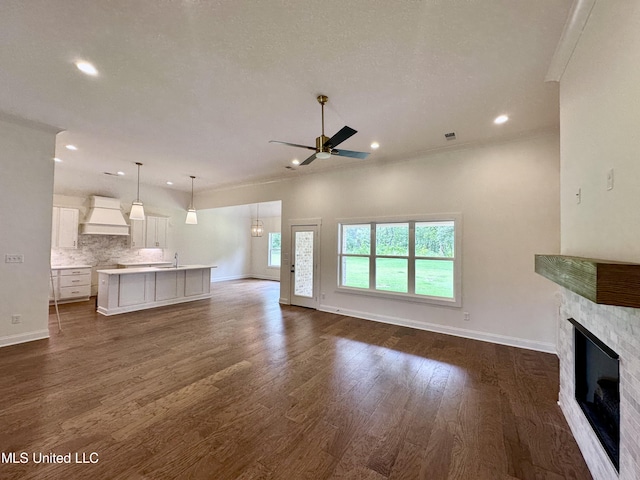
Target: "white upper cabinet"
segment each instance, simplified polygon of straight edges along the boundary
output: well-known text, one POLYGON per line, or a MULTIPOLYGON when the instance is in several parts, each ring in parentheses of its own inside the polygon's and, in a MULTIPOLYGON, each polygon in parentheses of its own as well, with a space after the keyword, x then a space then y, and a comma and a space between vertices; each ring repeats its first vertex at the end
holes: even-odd
POLYGON ((145 239, 145 224, 144 220, 130 220, 130 248, 146 248, 145 239))
POLYGON ((147 248, 166 248, 167 244, 167 240, 168 218, 164 217, 160 217, 146 216, 146 239, 145 243, 147 248))
POLYGON ((77 248, 78 239, 79 217, 79 209, 60 207, 53 207, 52 226, 52 248, 77 248))
POLYGON ((130 248, 167 248, 168 226, 168 218, 151 216, 147 215, 145 220, 131 220, 130 237, 130 248))

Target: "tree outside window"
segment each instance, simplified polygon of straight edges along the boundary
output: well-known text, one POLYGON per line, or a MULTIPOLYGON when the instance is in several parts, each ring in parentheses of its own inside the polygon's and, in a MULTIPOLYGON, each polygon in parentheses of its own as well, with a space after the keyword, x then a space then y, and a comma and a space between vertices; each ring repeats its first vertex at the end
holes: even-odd
POLYGON ((269 232, 269 242, 268 265, 270 267, 281 267, 281 232, 269 232))
POLYGON ((379 292, 435 300, 433 301, 459 302, 459 267, 460 258, 456 248, 456 220, 444 216, 436 220, 413 220, 401 222, 389 222, 345 223, 340 225, 339 264, 339 286, 374 293, 379 292))

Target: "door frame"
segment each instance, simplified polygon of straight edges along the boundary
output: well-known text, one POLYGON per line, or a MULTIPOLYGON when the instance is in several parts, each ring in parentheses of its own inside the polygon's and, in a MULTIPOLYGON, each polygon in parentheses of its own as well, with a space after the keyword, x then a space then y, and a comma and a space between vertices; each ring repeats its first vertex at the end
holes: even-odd
POLYGON ((322 224, 321 218, 311 218, 307 219, 296 219, 288 221, 289 243, 289 258, 287 266, 289 273, 289 303, 292 305, 298 305, 294 302, 295 274, 291 271, 293 263, 295 259, 295 244, 293 231, 295 227, 308 228, 314 228, 316 233, 314 241, 314 273, 313 290, 314 294, 313 299, 311 299, 303 305, 299 305, 309 308, 318 309, 320 296, 320 274, 321 272, 320 265, 321 228, 322 224))

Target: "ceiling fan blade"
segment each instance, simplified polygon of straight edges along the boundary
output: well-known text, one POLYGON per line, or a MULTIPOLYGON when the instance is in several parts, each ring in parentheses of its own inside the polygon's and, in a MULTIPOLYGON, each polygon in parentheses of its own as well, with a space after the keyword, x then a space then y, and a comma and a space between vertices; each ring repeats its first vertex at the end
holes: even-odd
POLYGON ((314 147, 303 145, 286 142, 270 140, 269 143, 273 143, 282 144, 284 145, 296 147, 303 148, 316 151, 316 148, 314 147))
POLYGON ((352 151, 340 149, 341 150, 333 149, 331 152, 332 155, 335 155, 345 157, 357 158, 362 159, 366 159, 370 153, 366 152, 352 151))
POLYGON ((338 131, 335 135, 325 142, 323 146, 329 148, 333 148, 352 136, 357 133, 357 131, 347 126, 338 131))
POLYGON ((314 153, 300 164, 301 166, 303 165, 307 165, 309 164, 316 159, 316 153, 314 153))

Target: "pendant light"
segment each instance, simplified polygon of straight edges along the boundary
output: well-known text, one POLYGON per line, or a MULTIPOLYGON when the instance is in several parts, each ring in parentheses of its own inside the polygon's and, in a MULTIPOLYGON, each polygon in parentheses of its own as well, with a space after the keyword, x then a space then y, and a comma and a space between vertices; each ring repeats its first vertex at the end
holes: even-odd
POLYGON ((263 223, 259 218, 259 202, 257 205, 257 216, 255 221, 252 221, 251 230, 251 236, 254 237, 262 237, 264 229, 263 223))
POLYGON ((189 207, 188 210, 185 222, 187 224, 197 224, 197 215, 196 211, 194 207, 193 198, 194 194, 193 191, 193 181, 194 183, 195 176, 190 176, 192 185, 191 192, 191 202, 189 207))
POLYGON ((137 168, 137 194, 136 201, 132 202, 131 210, 129 216, 130 220, 144 220, 145 218, 144 210, 143 205, 139 198, 140 173, 140 168, 143 164, 139 162, 136 162, 137 168))

